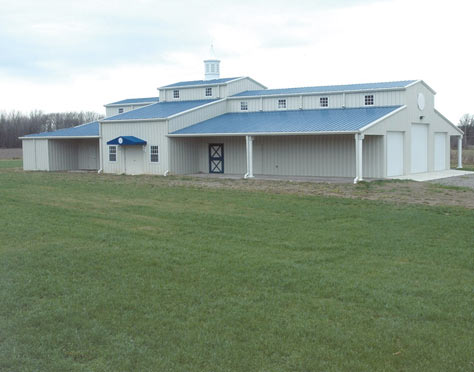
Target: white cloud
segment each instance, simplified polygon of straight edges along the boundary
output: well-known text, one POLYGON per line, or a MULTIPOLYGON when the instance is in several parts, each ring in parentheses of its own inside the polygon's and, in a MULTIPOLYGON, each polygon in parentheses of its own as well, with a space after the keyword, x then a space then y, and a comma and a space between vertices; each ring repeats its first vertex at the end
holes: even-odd
POLYGON ((222 76, 248 75, 270 87, 284 87, 382 81, 406 79, 423 79, 439 92, 436 107, 455 123, 464 112, 474 111, 471 89, 473 83, 472 64, 470 5, 469 1, 455 0, 448 2, 420 0, 354 1, 302 1, 290 3, 282 0, 268 1, 162 1, 142 0, 131 3, 126 0, 66 2, 53 0, 17 2, 0 0, 1 9, 6 10, 0 14, 0 40, 3 46, 0 58, 0 109, 41 109, 49 111, 82 110, 103 111, 102 105, 115 100, 137 96, 154 96, 158 86, 182 80, 200 79, 203 75, 202 59, 207 56, 209 44, 213 42, 221 63, 222 76))

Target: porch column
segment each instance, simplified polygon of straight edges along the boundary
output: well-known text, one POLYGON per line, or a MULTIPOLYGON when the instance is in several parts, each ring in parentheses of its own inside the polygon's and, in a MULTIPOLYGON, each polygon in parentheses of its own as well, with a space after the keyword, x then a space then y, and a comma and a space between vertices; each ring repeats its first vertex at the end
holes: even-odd
POLYGON ((458 164, 457 168, 462 168, 462 141, 463 137, 460 135, 458 138, 458 164))
POLYGON ((358 182, 363 180, 362 173, 363 175, 363 154, 362 156, 363 143, 364 135, 362 134, 355 134, 355 144, 356 166, 356 176, 354 180, 354 185, 358 182))
POLYGON ((247 166, 247 172, 244 177, 245 178, 254 178, 253 171, 253 145, 254 137, 252 136, 246 136, 246 146, 247 166))

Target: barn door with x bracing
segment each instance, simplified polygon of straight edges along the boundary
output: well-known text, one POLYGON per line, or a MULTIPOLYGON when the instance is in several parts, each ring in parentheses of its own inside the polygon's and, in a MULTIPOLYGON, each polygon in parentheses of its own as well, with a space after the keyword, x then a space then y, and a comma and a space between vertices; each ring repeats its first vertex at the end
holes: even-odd
POLYGON ((209 173, 224 173, 224 153, 223 144, 209 144, 209 173))

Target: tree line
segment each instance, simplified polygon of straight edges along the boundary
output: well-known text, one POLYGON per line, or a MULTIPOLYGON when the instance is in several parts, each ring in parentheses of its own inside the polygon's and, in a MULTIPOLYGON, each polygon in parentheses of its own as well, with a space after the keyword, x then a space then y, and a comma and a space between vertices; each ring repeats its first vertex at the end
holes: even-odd
POLYGON ((0 111, 0 148, 14 148, 21 147, 21 141, 17 138, 28 134, 53 131, 58 129, 67 128, 94 121, 104 117, 96 112, 72 112, 50 113, 45 113, 39 110, 35 110, 27 114, 17 111, 6 112, 0 111))
POLYGON ((474 115, 468 114, 464 114, 461 118, 458 124, 458 127, 464 132, 463 139, 463 146, 465 147, 470 146, 474 146, 474 115))

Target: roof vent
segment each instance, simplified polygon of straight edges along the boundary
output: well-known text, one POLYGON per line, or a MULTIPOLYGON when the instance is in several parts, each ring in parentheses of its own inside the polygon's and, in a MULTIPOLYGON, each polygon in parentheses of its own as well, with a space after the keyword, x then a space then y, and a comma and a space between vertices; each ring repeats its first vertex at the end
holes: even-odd
POLYGON ((216 58, 213 46, 211 44, 210 53, 211 58, 204 60, 205 68, 205 80, 219 79, 220 75, 220 62, 221 61, 216 58))

